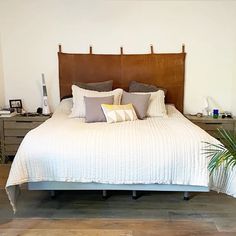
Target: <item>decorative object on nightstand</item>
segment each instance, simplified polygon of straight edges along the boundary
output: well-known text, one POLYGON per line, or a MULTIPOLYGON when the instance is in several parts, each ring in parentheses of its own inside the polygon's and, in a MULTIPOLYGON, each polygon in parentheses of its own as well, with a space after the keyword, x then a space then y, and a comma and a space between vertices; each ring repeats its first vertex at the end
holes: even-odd
MULTIPOLYGON (((218 110, 218 116, 219 115, 219 111, 222 111, 222 109, 218 102, 212 97, 208 96, 206 97, 204 97, 203 104, 204 102, 203 107, 203 111, 202 109, 203 116, 214 116, 214 109, 215 111, 216 112, 217 112, 216 110, 218 110)), ((216 113, 215 115, 214 119, 215 117, 216 119, 217 115, 216 113)))
POLYGON ((220 139, 221 138, 219 133, 217 129, 224 129, 228 131, 234 132, 236 123, 236 119, 234 118, 219 118, 215 119, 212 117, 208 116, 198 117, 194 115, 185 115, 188 119, 194 123, 214 137, 218 139, 220 139))
POLYGON ((221 116, 224 120, 224 118, 232 118, 233 117, 231 112, 226 111, 222 113, 221 112, 221 116))
POLYGON ((216 119, 219 117, 219 110, 217 109, 213 109, 213 118, 216 119))
POLYGON ((209 104, 208 97, 205 97, 204 100, 204 106, 202 114, 205 116, 211 115, 210 114, 210 108, 209 104))
POLYGON ((45 121, 50 118, 50 114, 49 116, 27 116, 15 115, 17 116, 6 118, 0 118, 1 129, 0 131, 2 159, 4 163, 6 158, 6 157, 15 155, 21 142, 26 134, 31 130, 37 127, 43 123, 45 121))
POLYGON ((9 100, 9 104, 11 109, 14 109, 17 113, 21 113, 23 106, 22 108, 22 103, 21 99, 15 99, 13 100, 9 100))
POLYGON ((42 80, 43 96, 43 103, 42 114, 44 115, 48 115, 50 114, 50 110, 48 102, 47 91, 45 79, 44 74, 42 74, 42 80))
POLYGON ((13 108, 4 108, 0 110, 0 118, 3 117, 11 117, 16 115, 17 114, 13 108))

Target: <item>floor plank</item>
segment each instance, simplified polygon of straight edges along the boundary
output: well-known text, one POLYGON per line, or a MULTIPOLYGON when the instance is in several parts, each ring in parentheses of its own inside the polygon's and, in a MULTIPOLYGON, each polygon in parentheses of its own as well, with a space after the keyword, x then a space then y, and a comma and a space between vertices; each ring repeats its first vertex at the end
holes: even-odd
POLYGON ((114 220, 106 219, 84 219, 77 220, 73 219, 67 220, 50 220, 34 219, 36 220, 28 219, 16 219, 0 223, 0 229, 12 229, 10 228, 19 229, 25 229, 23 228, 32 229, 81 229, 93 229, 102 230, 106 229, 115 230, 126 230, 128 226, 130 230, 141 230, 145 229, 150 230, 169 230, 176 231, 180 230, 185 231, 217 232, 216 226, 213 222, 209 222, 199 221, 198 222, 192 221, 176 221, 154 220, 122 220, 118 219, 114 220))
POLYGON ((69 235, 77 234, 86 235, 95 235, 94 232, 98 235, 102 234, 106 235, 145 235, 144 232, 148 232, 149 234, 160 233, 171 235, 179 235, 176 233, 181 233, 185 235, 189 235, 193 233, 197 235, 210 232, 217 234, 218 232, 214 223, 201 221, 202 222, 186 221, 180 221, 142 220, 112 220, 106 219, 64 220, 60 220, 24 219, 18 219, 16 220, 11 220, 1 223, 0 228, 0 232, 11 233, 16 233, 22 235, 36 235, 39 233, 50 231, 50 234, 55 235, 59 232, 65 232, 70 231, 69 235))
POLYGON ((23 230, 17 230, 13 229, 15 230, 9 230, 1 231, 0 229, 0 235, 3 236, 5 235, 10 236, 43 236, 70 236, 118 236, 131 236, 133 235, 131 231, 127 230, 73 230, 69 229, 65 230, 53 230, 49 229, 45 230, 32 229, 28 230, 29 229, 23 230))
POLYGON ((164 230, 166 231, 161 230, 159 231, 147 230, 144 230, 140 231, 133 231, 133 232, 132 236, 235 236, 235 233, 231 233, 213 232, 202 232, 196 231, 198 232, 192 231, 178 231, 174 232, 170 230, 164 230))

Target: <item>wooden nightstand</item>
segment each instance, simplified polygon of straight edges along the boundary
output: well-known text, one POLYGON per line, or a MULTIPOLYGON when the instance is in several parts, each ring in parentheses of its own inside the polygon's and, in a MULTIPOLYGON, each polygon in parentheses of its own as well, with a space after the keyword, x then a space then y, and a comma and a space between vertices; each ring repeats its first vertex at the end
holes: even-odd
POLYGON ((189 115, 185 115, 189 120, 200 127, 214 137, 218 139, 219 139, 219 134, 217 130, 218 128, 222 128, 230 131, 235 132, 236 120, 235 118, 223 118, 225 119, 219 118, 215 119, 211 117, 205 117, 207 116, 200 117, 189 115))
POLYGON ((7 156, 14 156, 16 153, 21 142, 27 133, 31 130, 42 124, 45 121, 51 117, 49 116, 33 116, 26 117, 19 115, 16 116, 7 118, 0 118, 0 142, 1 144, 0 153, 4 161, 7 156))

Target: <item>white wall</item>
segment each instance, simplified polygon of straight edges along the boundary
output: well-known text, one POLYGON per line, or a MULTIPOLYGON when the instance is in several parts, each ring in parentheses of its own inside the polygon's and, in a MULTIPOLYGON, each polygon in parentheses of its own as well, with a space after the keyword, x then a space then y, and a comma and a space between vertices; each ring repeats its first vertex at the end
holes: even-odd
MULTIPOLYGON (((236 114, 236 70, 233 71, 233 76, 232 91, 232 109, 234 113, 235 116, 236 114)), ((234 68, 236 68, 236 61, 235 59, 234 68)), ((236 126, 235 128, 235 133, 236 131, 236 126)), ((235 47, 235 51, 236 53, 236 49, 235 47)))
POLYGON ((1 37, 0 40, 0 108, 3 107, 5 102, 4 99, 5 95, 4 97, 4 84, 3 69, 3 63, 2 59, 1 46, 1 37))
POLYGON ((234 88, 232 90, 232 85, 236 88, 235 82, 236 68, 235 64, 236 58, 236 29, 235 25, 236 19, 236 1, 134 1, 60 0, 0 0, 0 32, 2 36, 2 52, 5 87, 5 103, 8 103, 8 99, 18 98, 22 99, 26 109, 35 110, 41 103, 40 77, 42 72, 46 74, 51 105, 55 107, 59 101, 58 73, 57 58, 58 43, 62 43, 64 51, 70 51, 87 52, 89 44, 93 44, 95 53, 119 53, 119 47, 123 44, 125 53, 140 53, 149 52, 149 43, 161 52, 180 52, 182 42, 186 44, 187 57, 186 62, 185 112, 196 112, 202 110, 203 97, 210 96, 223 110, 233 110, 236 115, 234 88))

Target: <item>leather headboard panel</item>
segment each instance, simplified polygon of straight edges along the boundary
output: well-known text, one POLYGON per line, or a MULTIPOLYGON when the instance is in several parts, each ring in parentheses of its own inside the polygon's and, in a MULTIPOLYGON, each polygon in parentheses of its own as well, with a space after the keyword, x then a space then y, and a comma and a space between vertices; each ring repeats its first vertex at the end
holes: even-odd
POLYGON ((167 89, 166 103, 173 103, 179 111, 183 112, 184 88, 185 64, 185 52, 179 53, 158 54, 150 53, 152 54, 117 55, 113 55, 83 54, 75 54, 58 52, 59 66, 60 98, 71 94, 71 85, 77 81, 84 82, 99 82, 109 80, 113 80, 113 88, 122 88, 127 90, 129 83, 133 80, 140 82, 151 84, 167 89))

